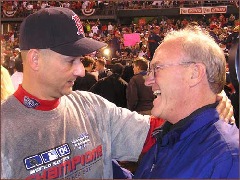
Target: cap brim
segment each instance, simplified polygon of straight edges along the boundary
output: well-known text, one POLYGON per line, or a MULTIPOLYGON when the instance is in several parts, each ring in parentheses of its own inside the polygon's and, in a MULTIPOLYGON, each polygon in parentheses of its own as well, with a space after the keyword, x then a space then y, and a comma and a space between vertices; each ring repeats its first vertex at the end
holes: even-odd
POLYGON ((62 45, 55 47, 49 48, 52 50, 63 55, 76 57, 81 56, 92 53, 93 52, 107 46, 107 44, 96 40, 84 37, 75 42, 62 45))

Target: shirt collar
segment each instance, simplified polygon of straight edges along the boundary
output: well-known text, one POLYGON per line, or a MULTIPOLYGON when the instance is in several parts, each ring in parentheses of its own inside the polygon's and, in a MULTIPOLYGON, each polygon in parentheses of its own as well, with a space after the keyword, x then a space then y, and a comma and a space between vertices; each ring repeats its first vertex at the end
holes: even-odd
POLYGON ((55 109, 60 103, 60 99, 59 98, 54 100, 48 101, 50 100, 42 100, 34 96, 29 93, 24 89, 23 88, 21 84, 20 84, 17 90, 14 94, 14 95, 25 107, 35 109, 37 110, 48 111, 55 109))

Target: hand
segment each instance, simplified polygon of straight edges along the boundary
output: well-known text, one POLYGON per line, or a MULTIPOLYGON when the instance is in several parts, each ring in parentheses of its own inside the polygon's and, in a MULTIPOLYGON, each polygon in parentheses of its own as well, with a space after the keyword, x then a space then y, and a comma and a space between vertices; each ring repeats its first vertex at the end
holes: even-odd
POLYGON ((219 114, 219 118, 230 124, 235 124, 235 119, 233 115, 234 114, 233 111, 233 107, 230 100, 229 100, 224 91, 221 92, 221 93, 217 95, 217 100, 219 103, 217 107, 216 108, 219 114))

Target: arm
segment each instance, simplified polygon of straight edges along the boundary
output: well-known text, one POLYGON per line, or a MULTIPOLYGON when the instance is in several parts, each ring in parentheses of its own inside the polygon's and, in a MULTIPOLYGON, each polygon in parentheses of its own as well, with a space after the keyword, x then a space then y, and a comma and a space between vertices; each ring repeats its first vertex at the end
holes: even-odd
POLYGON ((102 97, 92 93, 84 91, 78 91, 72 94, 80 95, 78 97, 79 100, 78 105, 84 105, 84 109, 86 110, 86 116, 90 122, 89 123, 96 126, 101 138, 101 141, 105 143, 103 143, 103 151, 105 151, 107 155, 114 159, 122 161, 127 161, 125 160, 133 161, 137 161, 139 156, 141 152, 150 127, 149 116, 145 115, 145 116, 141 115, 136 112, 132 112, 125 108, 121 108, 110 102, 102 97))

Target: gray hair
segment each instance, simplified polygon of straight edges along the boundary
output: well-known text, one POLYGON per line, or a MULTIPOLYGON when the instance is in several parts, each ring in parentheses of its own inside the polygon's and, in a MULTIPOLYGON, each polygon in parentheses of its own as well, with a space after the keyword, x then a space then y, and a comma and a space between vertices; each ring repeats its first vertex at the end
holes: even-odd
POLYGON ((220 93, 223 89, 225 84, 226 78, 226 70, 225 68, 226 62, 223 50, 219 46, 209 34, 209 33, 197 26, 190 26, 186 28, 178 31, 173 31, 168 33, 166 37, 164 38, 163 42, 170 40, 179 39, 182 45, 183 52, 185 57, 184 56, 184 61, 194 62, 199 63, 203 63, 206 67, 207 78, 209 83, 210 89, 215 93, 220 93))

